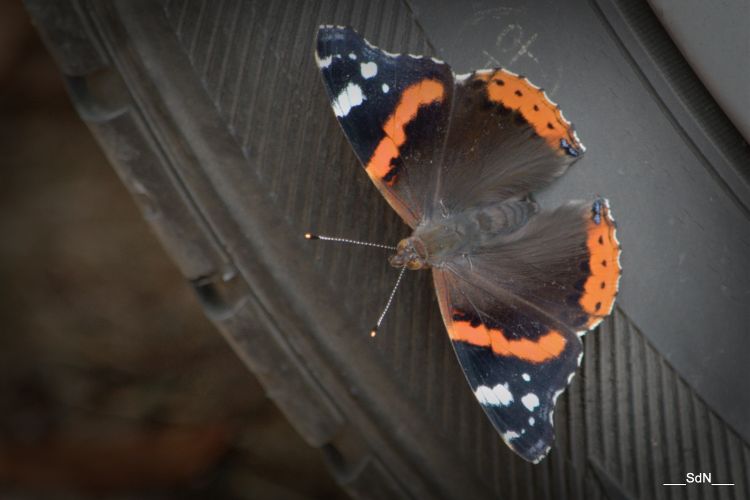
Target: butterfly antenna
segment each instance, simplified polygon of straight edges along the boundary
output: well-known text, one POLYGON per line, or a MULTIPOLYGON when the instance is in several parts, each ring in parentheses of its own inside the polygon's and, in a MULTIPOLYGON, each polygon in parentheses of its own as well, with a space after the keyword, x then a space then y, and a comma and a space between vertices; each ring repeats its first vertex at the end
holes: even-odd
POLYGON ((304 235, 306 239, 311 240, 315 240, 330 241, 334 242, 350 244, 380 248, 390 250, 394 250, 398 249, 394 246, 382 244, 348 239, 315 234, 309 232, 304 235))
POLYGON ((388 300, 384 309, 379 317, 377 322, 373 329, 371 330, 370 335, 371 337, 375 337, 379 328, 391 305, 397 290, 401 282, 407 267, 403 267, 392 290, 388 300))

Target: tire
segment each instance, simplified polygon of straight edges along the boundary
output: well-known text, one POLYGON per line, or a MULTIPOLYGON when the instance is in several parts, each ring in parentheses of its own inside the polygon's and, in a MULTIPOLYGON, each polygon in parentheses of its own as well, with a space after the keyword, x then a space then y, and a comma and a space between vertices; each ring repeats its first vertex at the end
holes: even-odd
MULTIPOLYGON (((697 175, 681 163, 681 150, 696 152, 713 182, 691 197, 718 196, 726 217, 747 222, 747 146, 696 79, 644 2, 621 0, 581 1, 564 10, 552 1, 524 8, 520 3, 465 15, 455 2, 432 8, 426 1, 350 2, 61 1, 27 0, 26 5, 66 78, 73 101, 162 242, 200 298, 205 311, 306 441, 321 450, 334 476, 355 498, 671 498, 684 493, 662 483, 682 483, 686 472, 713 472, 714 482, 734 483, 733 487, 690 486, 692 498, 750 498, 747 398, 710 390, 737 375, 747 342, 721 360, 697 360, 703 371, 696 375, 673 333, 676 307, 687 311, 686 339, 699 339, 701 320, 689 316, 701 299, 677 288, 676 251, 664 260, 663 248, 641 242, 657 236, 671 209, 684 210, 682 193, 659 198, 659 182, 648 188, 638 176, 617 173, 635 151, 675 143, 669 175, 678 184, 697 175), (318 23, 351 24, 382 47, 415 53, 440 53, 471 67, 485 65, 492 53, 514 58, 507 45, 537 37, 517 34, 518 26, 533 24, 543 9, 545 19, 578 19, 577 36, 556 42, 545 56, 556 64, 540 65, 541 52, 514 62, 560 89, 555 99, 584 116, 577 129, 590 131, 588 156, 539 199, 547 206, 605 189, 620 220, 625 251, 623 293, 613 316, 584 340, 586 356, 578 377, 556 406, 556 443, 549 457, 537 466, 523 462, 505 447, 471 395, 445 334, 428 273, 415 273, 406 280, 376 340, 367 335, 396 277, 381 250, 308 243, 301 237, 307 230, 365 240, 391 242, 407 235, 407 229, 367 180, 332 115, 312 57, 312 39, 318 23), (648 121, 669 124, 676 130, 653 138, 640 122, 624 123, 630 134, 610 137, 597 131, 597 115, 634 121, 641 91, 654 96, 648 121), (602 60, 621 58, 629 64, 621 73, 575 78, 595 56, 602 60), (483 53, 478 37, 497 34, 503 26, 517 30, 483 53), (565 47, 599 47, 573 59, 565 47), (656 305, 650 290, 676 290, 656 305), (458 19, 474 29, 450 29, 458 19)), ((717 338, 738 339, 747 315, 742 305, 731 301, 710 311, 728 318, 717 338)), ((738 281, 749 275, 744 247, 750 239, 746 223, 742 234, 728 243, 738 281)), ((698 260, 712 252, 699 233, 692 241, 698 260)), ((724 263, 713 261, 726 281, 734 279, 724 263)), ((688 215, 686 235, 702 215, 688 215)), ((698 270, 710 282, 714 274, 698 270)))

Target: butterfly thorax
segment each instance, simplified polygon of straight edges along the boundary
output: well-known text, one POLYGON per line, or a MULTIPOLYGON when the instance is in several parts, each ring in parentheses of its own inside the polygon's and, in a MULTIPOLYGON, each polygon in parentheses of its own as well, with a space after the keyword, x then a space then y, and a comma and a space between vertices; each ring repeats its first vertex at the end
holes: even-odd
POLYGON ((435 218, 423 221, 415 229, 410 237, 402 240, 397 247, 397 253, 388 260, 393 267, 405 267, 410 270, 426 269, 432 267, 440 268, 446 263, 460 257, 470 256, 477 248, 496 244, 503 238, 507 240, 510 235, 522 228, 537 211, 537 204, 527 201, 511 201, 500 203, 488 204, 460 211, 447 213, 435 218))
POLYGON ((442 267, 448 256, 457 254, 469 242, 466 237, 467 233, 464 217, 446 217, 433 221, 424 221, 416 227, 411 236, 400 241, 397 247, 397 253, 390 257, 389 261, 392 266, 400 268, 405 267, 410 270, 427 269, 431 267, 442 267))

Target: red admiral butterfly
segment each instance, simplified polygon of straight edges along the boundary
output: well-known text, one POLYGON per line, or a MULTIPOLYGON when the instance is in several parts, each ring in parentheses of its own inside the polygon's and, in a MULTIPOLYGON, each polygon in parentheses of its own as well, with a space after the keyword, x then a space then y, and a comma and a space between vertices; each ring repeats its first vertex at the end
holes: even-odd
POLYGON ((536 463, 545 457, 554 438, 553 412, 556 399, 569 384, 582 357, 581 335, 597 325, 612 311, 621 274, 620 249, 607 199, 570 203, 552 211, 542 211, 528 196, 563 174, 586 150, 560 110, 540 89, 521 76, 504 69, 488 69, 457 76, 446 63, 433 58, 384 52, 366 41, 350 28, 323 26, 318 31, 316 58, 335 114, 354 151, 377 188, 414 232, 399 243, 389 263, 404 270, 431 269, 445 325, 465 375, 480 404, 507 444, 524 459, 536 463))

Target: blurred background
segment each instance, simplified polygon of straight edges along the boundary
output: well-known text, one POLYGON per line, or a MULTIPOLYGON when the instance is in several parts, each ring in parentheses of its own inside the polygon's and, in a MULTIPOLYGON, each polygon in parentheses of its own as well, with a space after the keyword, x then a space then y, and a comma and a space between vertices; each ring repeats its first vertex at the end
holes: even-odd
POLYGON ((302 441, 204 315, 194 296, 151 232, 89 132, 73 111, 57 68, 44 49, 20 1, 0 1, 0 498, 28 499, 145 498, 191 498, 264 499, 343 498, 317 452, 302 441))

